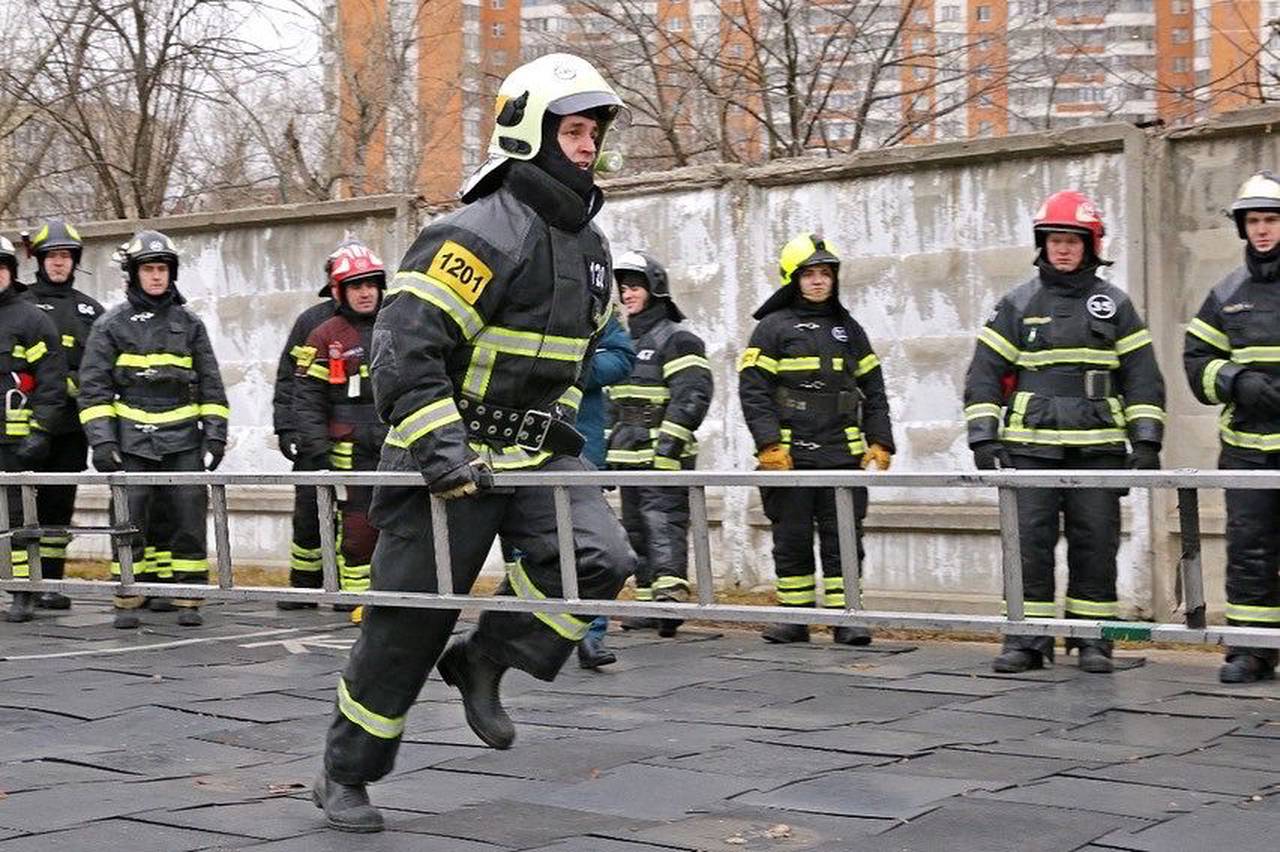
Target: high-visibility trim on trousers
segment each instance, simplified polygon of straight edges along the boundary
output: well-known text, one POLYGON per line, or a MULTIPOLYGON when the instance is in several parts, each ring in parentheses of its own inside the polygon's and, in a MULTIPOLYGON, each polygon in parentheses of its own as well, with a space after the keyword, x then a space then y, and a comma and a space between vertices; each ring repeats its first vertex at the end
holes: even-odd
POLYGON ((356 701, 351 695, 344 678, 340 677, 338 688, 338 710, 347 719, 371 735, 383 739, 397 739, 404 733, 405 717, 387 717, 373 711, 356 701))
MULTIPOLYGON (((534 616, 564 638, 574 642, 580 641, 586 634, 591 622, 579 619, 569 614, 536 612, 534 616)), ((513 563, 509 563, 509 579, 513 590, 518 597, 528 600, 545 599, 545 594, 535 586, 525 570, 521 560, 517 560, 513 563)))

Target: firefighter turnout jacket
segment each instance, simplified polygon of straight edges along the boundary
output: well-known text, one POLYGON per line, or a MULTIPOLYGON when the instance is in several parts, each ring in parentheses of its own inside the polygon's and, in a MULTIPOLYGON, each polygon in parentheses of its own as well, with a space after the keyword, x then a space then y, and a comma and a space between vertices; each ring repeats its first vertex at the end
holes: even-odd
POLYGON ((294 398, 297 383, 314 361, 317 353, 308 343, 308 339, 316 328, 334 316, 337 308, 331 299, 327 299, 308 308, 299 315, 292 326, 284 347, 279 356, 273 393, 273 431, 278 435, 298 430, 298 425, 295 418, 294 398))
POLYGON ((132 286, 127 289, 127 301, 109 310, 92 329, 80 369, 80 417, 90 445, 117 442, 122 453, 158 461, 167 455, 200 448, 203 442, 224 442, 227 438, 228 403, 217 364, 204 323, 183 305, 184 300, 172 286, 163 296, 151 299, 132 286))
POLYGON ((34 283, 27 290, 27 299, 50 318, 59 334, 61 348, 66 358, 68 374, 65 384, 66 390, 59 415, 47 428, 51 433, 60 434, 81 430, 75 398, 79 391, 78 373, 91 327, 104 313, 104 307, 93 298, 74 288, 71 283, 57 284, 51 283, 40 269, 34 283))
POLYGON ((615 468, 646 468, 680 470, 683 460, 693 460, 697 454, 697 442, 694 434, 706 415, 713 394, 713 380, 702 339, 669 317, 669 300, 655 298, 645 310, 629 318, 629 330, 635 343, 637 361, 628 379, 605 389, 610 403, 610 430, 606 463, 615 468))
POLYGON ((1150 334, 1126 293, 1097 277, 1091 269, 1063 275, 1044 262, 1037 276, 1004 296, 980 332, 966 380, 964 399, 970 447, 1000 439, 1011 452, 1051 459, 1063 459, 1070 448, 1098 454, 1126 454, 1126 437, 1133 442, 1162 443, 1165 393, 1150 334))
MULTIPOLYGON (((427 226, 409 249, 389 289, 374 330, 372 379, 379 416, 392 426, 381 460, 380 470, 419 470, 428 483, 479 457, 495 470, 539 468, 557 454, 578 455, 582 438, 571 426, 580 398, 584 370, 595 340, 610 315, 610 256, 604 236, 590 220, 603 199, 585 208, 580 197, 532 164, 512 162, 500 188, 427 226)), ((394 513, 406 523, 405 535, 416 535, 422 514, 416 510, 394 513)), ((374 517, 379 521, 379 500, 375 493, 374 517)))
POLYGON ((792 292, 794 285, 779 291, 755 313, 758 323, 739 362, 739 391, 743 412, 758 451, 778 443, 788 448, 797 468, 856 468, 869 442, 894 450, 889 408, 880 362, 863 328, 834 297, 821 304, 808 303, 792 292))
POLYGON ((66 361, 56 328, 48 316, 30 303, 20 294, 19 285, 13 284, 0 293, 0 389, 3 393, 4 428, 0 444, 17 445, 34 430, 52 431, 52 426, 60 421, 67 377, 66 361))
POLYGON ((374 404, 373 386, 370 380, 369 359, 375 317, 353 316, 343 310, 318 326, 303 343, 304 349, 315 354, 306 368, 300 371, 295 390, 294 406, 301 456, 313 458, 327 455, 328 467, 335 470, 375 470, 389 428, 379 420, 374 404))

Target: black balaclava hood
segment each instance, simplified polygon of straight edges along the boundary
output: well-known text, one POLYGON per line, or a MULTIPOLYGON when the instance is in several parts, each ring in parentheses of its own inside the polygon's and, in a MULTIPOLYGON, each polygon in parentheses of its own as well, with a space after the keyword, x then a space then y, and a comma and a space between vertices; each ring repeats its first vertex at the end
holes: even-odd
MULTIPOLYGON (((563 117, 548 111, 544 115, 542 121, 542 137, 538 152, 531 161, 535 165, 579 196, 585 203, 589 204, 594 187, 594 175, 592 169, 581 169, 568 159, 561 148, 558 138, 559 125, 563 117)), ((595 118, 591 112, 582 114, 595 118)))
POLYGON ((1070 272, 1063 272, 1054 267, 1042 251, 1037 255, 1034 265, 1038 270, 1042 283, 1079 289, 1088 286, 1096 279, 1096 271, 1102 264, 1096 256, 1087 248, 1079 268, 1070 272))
POLYGON ((1257 281, 1264 282, 1272 282, 1280 280, 1280 243, 1266 252, 1258 252, 1251 243, 1246 242, 1245 261, 1252 278, 1257 281))
POLYGON ((58 288, 63 287, 70 288, 74 286, 76 278, 76 273, 79 268, 77 264, 73 264, 72 270, 66 281, 59 283, 52 282, 47 276, 44 267, 45 256, 42 254, 37 256, 36 261, 36 265, 35 282, 46 287, 58 288))

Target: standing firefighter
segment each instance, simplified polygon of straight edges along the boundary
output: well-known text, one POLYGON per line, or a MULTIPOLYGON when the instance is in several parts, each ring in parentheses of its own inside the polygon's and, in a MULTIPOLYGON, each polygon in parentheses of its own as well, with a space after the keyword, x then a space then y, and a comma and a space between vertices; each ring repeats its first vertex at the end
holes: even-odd
MULTIPOLYGON (((837 285, 840 260, 830 243, 817 234, 800 234, 785 245, 779 258, 781 286, 753 315, 759 322, 739 363, 739 392, 744 416, 755 443, 760 470, 829 469, 889 468, 894 450, 889 406, 880 363, 862 327, 839 301, 837 285)), ((829 608, 845 607, 834 490, 827 488, 761 488, 764 509, 771 522, 778 602, 781 606, 812 607, 817 603, 813 538, 816 523, 824 577, 823 603, 829 608)), ((768 626, 761 634, 766 641, 780 643, 809 641, 808 625, 780 623, 768 626)), ((843 625, 833 630, 835 643, 864 646, 872 640, 867 629, 843 625)), ((863 555, 862 528, 867 509, 867 489, 856 488, 855 495, 855 531, 859 558, 863 555)))
MULTIPOLYGON (((551 53, 516 69, 500 86, 490 158, 461 193, 465 207, 425 227, 404 258, 373 332, 373 377, 378 414, 393 427, 382 454, 380 471, 419 471, 431 493, 446 500, 454 588, 470 589, 497 534, 523 554, 501 591, 524 598, 561 597, 553 496, 551 486, 493 490, 491 470, 583 471, 582 438, 570 425, 593 344, 610 315, 610 257, 604 237, 591 221, 604 201, 591 172, 600 145, 622 102, 593 66, 575 56, 551 53)), ((409 710, 438 656, 442 679, 461 690, 467 723, 487 745, 507 749, 516 733, 500 702, 499 681, 509 666, 552 681, 589 624, 575 615, 487 611, 475 631, 440 655, 457 619, 457 611, 377 606, 370 609, 338 687, 337 707, 314 797, 333 827, 350 831, 381 831, 383 818, 370 804, 365 786, 391 770, 409 710)), ((436 591, 434 540, 426 488, 375 487, 370 517, 380 531, 373 562, 374 591, 436 591)), ((597 487, 570 488, 578 587, 582 598, 613 598, 635 566, 626 537, 597 487)))
MULTIPOLYGON (((12 243, 0 235, 0 386, 3 390, 3 430, 0 434, 0 470, 9 472, 33 469, 46 458, 49 450, 48 429, 61 417, 67 377, 66 361, 56 328, 50 318, 23 297, 23 286, 17 282, 17 257, 12 243)), ((29 592, 16 592, 6 618, 13 623, 31 619, 35 595, 29 592)), ((15 537, 12 558, 13 575, 17 578, 29 578, 29 565, 25 542, 15 537)), ((15 486, 7 493, 10 528, 22 525, 22 502, 15 486)))
MULTIPOLYGON (((121 250, 121 264, 127 276, 126 302, 109 310, 92 329, 81 367, 80 417, 91 445, 94 468, 101 472, 187 472, 217 469, 226 450, 228 408, 226 396, 205 325, 188 309, 176 286, 179 263, 175 245, 162 233, 146 230, 138 232, 121 250)), ((131 544, 135 573, 140 582, 206 583, 208 578, 206 543, 207 492, 203 486, 134 486, 129 489, 129 521, 140 530, 131 544), (168 555, 162 562, 144 560, 144 543, 168 555)), ((142 596, 116 596, 114 625, 119 629, 138 626, 142 596)), ((173 601, 179 607, 178 624, 200 626, 199 600, 187 598, 173 601)), ((119 576, 119 563, 112 561, 112 574, 119 576)))
MULTIPOLYGON (((1072 190, 1052 194, 1033 218, 1037 275, 1002 298, 980 333, 967 377, 964 395, 969 444, 978 469, 1157 469, 1163 433, 1164 387, 1148 330, 1126 293, 1097 277, 1104 227, 1100 212, 1086 197, 1072 190)), ((1063 516, 1068 544, 1067 618, 1113 619, 1118 617, 1116 557, 1120 538, 1120 491, 1113 489, 1021 489, 1017 495, 1026 617, 1055 617, 1054 553, 1063 516)), ((1054 640, 1048 636, 1006 636, 1002 653, 992 663, 997 672, 1023 672, 1053 660, 1054 640)), ((1112 642, 1099 639, 1068 639, 1067 649, 1078 648, 1080 669, 1097 673, 1113 672, 1112 642)))
MULTIPOLYGON (((336 314, 316 328, 303 344, 316 355, 297 382, 294 399, 299 459, 306 459, 306 470, 376 471, 388 428, 377 418, 369 366, 374 323, 387 284, 382 261, 361 243, 347 243, 331 257, 328 266, 336 314)), ((347 591, 366 591, 369 587, 369 568, 377 533, 367 520, 372 488, 368 486, 348 486, 341 506, 340 552, 341 588, 347 591)))
MULTIPOLYGON (((297 387, 318 354, 308 343, 308 338, 317 327, 335 316, 338 308, 331 295, 332 286, 329 278, 334 259, 344 246, 340 246, 325 262, 326 282, 318 294, 325 300, 306 309, 295 320, 279 358, 273 396, 273 425, 280 451, 292 465, 295 472, 324 469, 324 456, 307 457, 300 454, 299 428, 294 403, 297 387)), ((290 552, 290 586, 297 588, 319 588, 322 584, 321 540, 317 508, 316 488, 298 485, 295 489, 290 552)), ((281 600, 275 605, 283 611, 316 607, 314 603, 281 600)))
MULTIPOLYGON (((612 470, 692 470, 696 467, 697 443, 694 436, 709 408, 713 390, 712 376, 702 339, 681 325, 684 315, 674 303, 666 270, 650 255, 633 251, 622 255, 614 264, 614 273, 638 359, 628 379, 608 389, 612 415, 606 462, 612 470)), ((622 521, 637 557, 636 600, 674 601, 683 602, 689 599, 687 540, 690 513, 688 490, 680 487, 626 487, 621 489, 622 521)), ((657 627, 661 637, 674 636, 681 621, 674 619, 625 619, 624 628, 657 627)))
MULTIPOLYGON (((37 267, 35 281, 28 290, 27 298, 50 317, 58 331, 70 375, 63 388, 59 416, 47 425, 47 441, 35 450, 44 457, 31 459, 39 472, 81 472, 87 467, 87 443, 78 419, 75 397, 78 393, 77 373, 91 327, 104 311, 98 301, 74 288, 76 271, 80 264, 83 248, 80 236, 73 226, 57 219, 43 223, 29 242, 29 251, 34 255, 37 267)), ((69 526, 73 519, 76 486, 42 486, 37 493, 38 518, 45 526, 69 526)), ((45 536, 40 543, 43 575, 50 580, 63 578, 69 536, 45 536)), ((68 609, 71 599, 57 592, 38 593, 34 600, 37 608, 68 609)))
MULTIPOLYGON (((1211 290, 1194 318, 1188 323, 1183 360, 1193 394, 1204 404, 1224 405, 1219 428, 1221 447, 1219 467, 1226 470, 1280 470, 1280 356, 1280 326, 1275 319, 1280 315, 1280 178, 1266 170, 1246 180, 1231 208, 1240 238, 1245 241, 1245 261, 1211 290)), ((1280 490, 1225 490, 1227 522, 1226 615, 1230 625, 1280 629, 1280 490)), ((1229 646, 1219 677, 1223 683, 1246 683, 1273 678, 1279 654, 1275 648, 1229 646)))

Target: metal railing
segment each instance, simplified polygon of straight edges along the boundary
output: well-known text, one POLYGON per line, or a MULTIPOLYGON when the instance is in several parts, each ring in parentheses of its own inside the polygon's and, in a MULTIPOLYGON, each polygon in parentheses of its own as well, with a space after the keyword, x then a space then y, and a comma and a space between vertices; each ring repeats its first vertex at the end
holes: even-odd
POLYGON ((20 488, 24 526, 11 529, 8 524, 9 488, 0 486, 0 589, 11 591, 58 591, 88 596, 147 595, 212 599, 360 603, 429 608, 455 608, 754 622, 777 622, 954 631, 1280 647, 1280 629, 1206 625, 1197 488, 1280 489, 1280 474, 1268 472, 1184 471, 1006 471, 971 473, 912 473, 833 471, 751 472, 642 472, 506 473, 495 476, 495 485, 502 488, 549 487, 553 490, 563 596, 537 599, 459 594, 454 590, 446 502, 430 498, 438 592, 340 591, 334 524, 337 487, 357 485, 423 486, 421 478, 413 473, 341 472, 264 474, 198 473, 64 474, 40 473, 0 474, 0 485, 20 488), (1186 615, 1186 624, 1054 618, 1025 619, 1017 509, 1019 489, 1038 487, 1177 489, 1183 546, 1178 582, 1186 615), (854 537, 854 487, 998 489, 1005 616, 862 610, 861 577, 854 537), (835 490, 845 602, 844 608, 809 608, 715 603, 706 497, 707 487, 829 487, 835 490), (686 603, 580 599, 571 524, 570 486, 681 486, 689 489, 697 599, 686 603), (322 545, 322 589, 234 586, 228 520, 227 487, 316 486, 322 545), (204 485, 210 487, 216 585, 137 582, 131 557, 127 489, 131 485, 204 485), (120 582, 43 579, 37 537, 43 535, 105 534, 112 536, 120 568, 120 582), (115 505, 113 527, 40 527, 36 517, 37 485, 107 485, 115 505), (26 537, 30 579, 13 578, 11 552, 15 533, 26 537))

